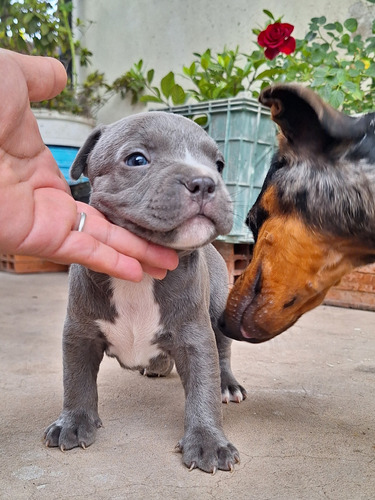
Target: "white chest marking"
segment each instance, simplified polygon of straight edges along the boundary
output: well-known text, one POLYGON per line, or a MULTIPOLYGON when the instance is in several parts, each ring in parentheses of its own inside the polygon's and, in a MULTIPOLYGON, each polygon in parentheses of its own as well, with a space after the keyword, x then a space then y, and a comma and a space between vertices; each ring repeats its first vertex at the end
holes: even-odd
POLYGON ((116 310, 118 315, 113 323, 105 320, 97 320, 98 325, 110 344, 107 354, 116 356, 123 365, 129 368, 147 367, 150 360, 160 354, 160 349, 152 342, 160 328, 160 314, 159 307, 153 296, 153 279, 146 274, 140 283, 134 283, 118 279, 112 278, 112 284, 113 296, 111 300, 116 310))

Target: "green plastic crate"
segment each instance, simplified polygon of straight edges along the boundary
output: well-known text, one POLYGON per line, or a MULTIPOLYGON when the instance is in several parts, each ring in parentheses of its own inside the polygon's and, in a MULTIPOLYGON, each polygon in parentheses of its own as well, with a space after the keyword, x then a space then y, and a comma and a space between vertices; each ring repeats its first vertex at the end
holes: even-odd
POLYGON ((271 159, 276 147, 276 127, 270 117, 270 110, 262 106, 254 99, 243 97, 215 100, 189 105, 170 107, 168 111, 194 119, 206 117, 205 129, 208 133, 217 143, 224 156, 226 165, 223 174, 224 180, 234 203, 234 225, 229 235, 220 238, 220 240, 231 243, 245 243, 254 241, 251 232, 245 224, 245 219, 250 208, 256 200, 270 165, 271 159))

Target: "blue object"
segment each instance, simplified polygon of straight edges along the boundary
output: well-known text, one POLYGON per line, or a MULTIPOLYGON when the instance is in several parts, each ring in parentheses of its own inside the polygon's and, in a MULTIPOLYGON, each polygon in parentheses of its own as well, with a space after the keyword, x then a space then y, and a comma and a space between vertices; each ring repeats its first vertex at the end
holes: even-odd
POLYGON ((53 156, 58 165, 66 180, 70 186, 79 184, 84 182, 88 182, 88 178, 82 176, 76 181, 72 180, 69 175, 69 171, 72 164, 78 152, 79 148, 75 147, 61 146, 56 146, 48 145, 48 147, 52 153, 53 156))

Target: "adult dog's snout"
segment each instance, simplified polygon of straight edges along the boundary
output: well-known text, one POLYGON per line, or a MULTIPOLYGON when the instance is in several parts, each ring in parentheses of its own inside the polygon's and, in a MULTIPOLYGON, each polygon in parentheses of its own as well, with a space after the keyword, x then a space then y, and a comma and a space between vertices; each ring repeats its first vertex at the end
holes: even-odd
POLYGON ((216 183, 211 177, 207 176, 203 176, 199 177, 195 177, 184 182, 185 186, 192 195, 192 198, 198 200, 208 200, 214 197, 216 188, 216 183))

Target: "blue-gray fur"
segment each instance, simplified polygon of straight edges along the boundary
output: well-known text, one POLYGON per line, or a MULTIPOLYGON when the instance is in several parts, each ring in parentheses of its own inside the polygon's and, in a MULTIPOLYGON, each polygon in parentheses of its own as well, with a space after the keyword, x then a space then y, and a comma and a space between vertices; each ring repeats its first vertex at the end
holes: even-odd
MULTIPOLYGON (((192 248, 183 248, 179 253, 179 266, 162 281, 153 280, 152 293, 160 315, 160 324, 151 341, 161 351, 144 366, 132 365, 127 368, 142 370, 149 375, 167 375, 175 363, 186 393, 185 433, 179 444, 185 465, 211 472, 218 468, 230 471, 239 457, 236 449, 225 437, 222 427, 220 384, 222 393, 244 398, 247 393, 235 380, 230 367, 230 340, 223 336, 218 326, 218 319, 225 307, 228 290, 228 278, 225 262, 213 246, 207 243, 219 234, 229 232, 232 220, 231 203, 225 186, 217 170, 216 162, 223 159, 213 140, 196 124, 179 116, 162 113, 148 113, 130 117, 110 126, 95 130, 80 151, 70 172, 75 179, 83 173, 89 176, 92 187, 91 204, 102 211, 111 221, 157 243, 178 247, 187 212, 193 214, 195 205, 200 204, 200 218, 208 218, 215 229, 204 232, 199 245, 196 240, 192 248), (142 152, 149 160, 149 166, 129 167, 124 160, 133 152, 142 152), (205 192, 205 182, 199 183, 202 193, 190 191, 189 181, 210 177, 215 192, 205 192)), ((97 375, 104 352, 111 353, 112 344, 100 326, 102 320, 113 326, 121 314, 114 302, 114 280, 108 276, 96 273, 74 264, 71 268, 69 302, 63 337, 64 371, 64 406, 60 417, 46 429, 45 441, 48 446, 59 446, 64 449, 92 444, 101 421, 98 414, 97 375)))

